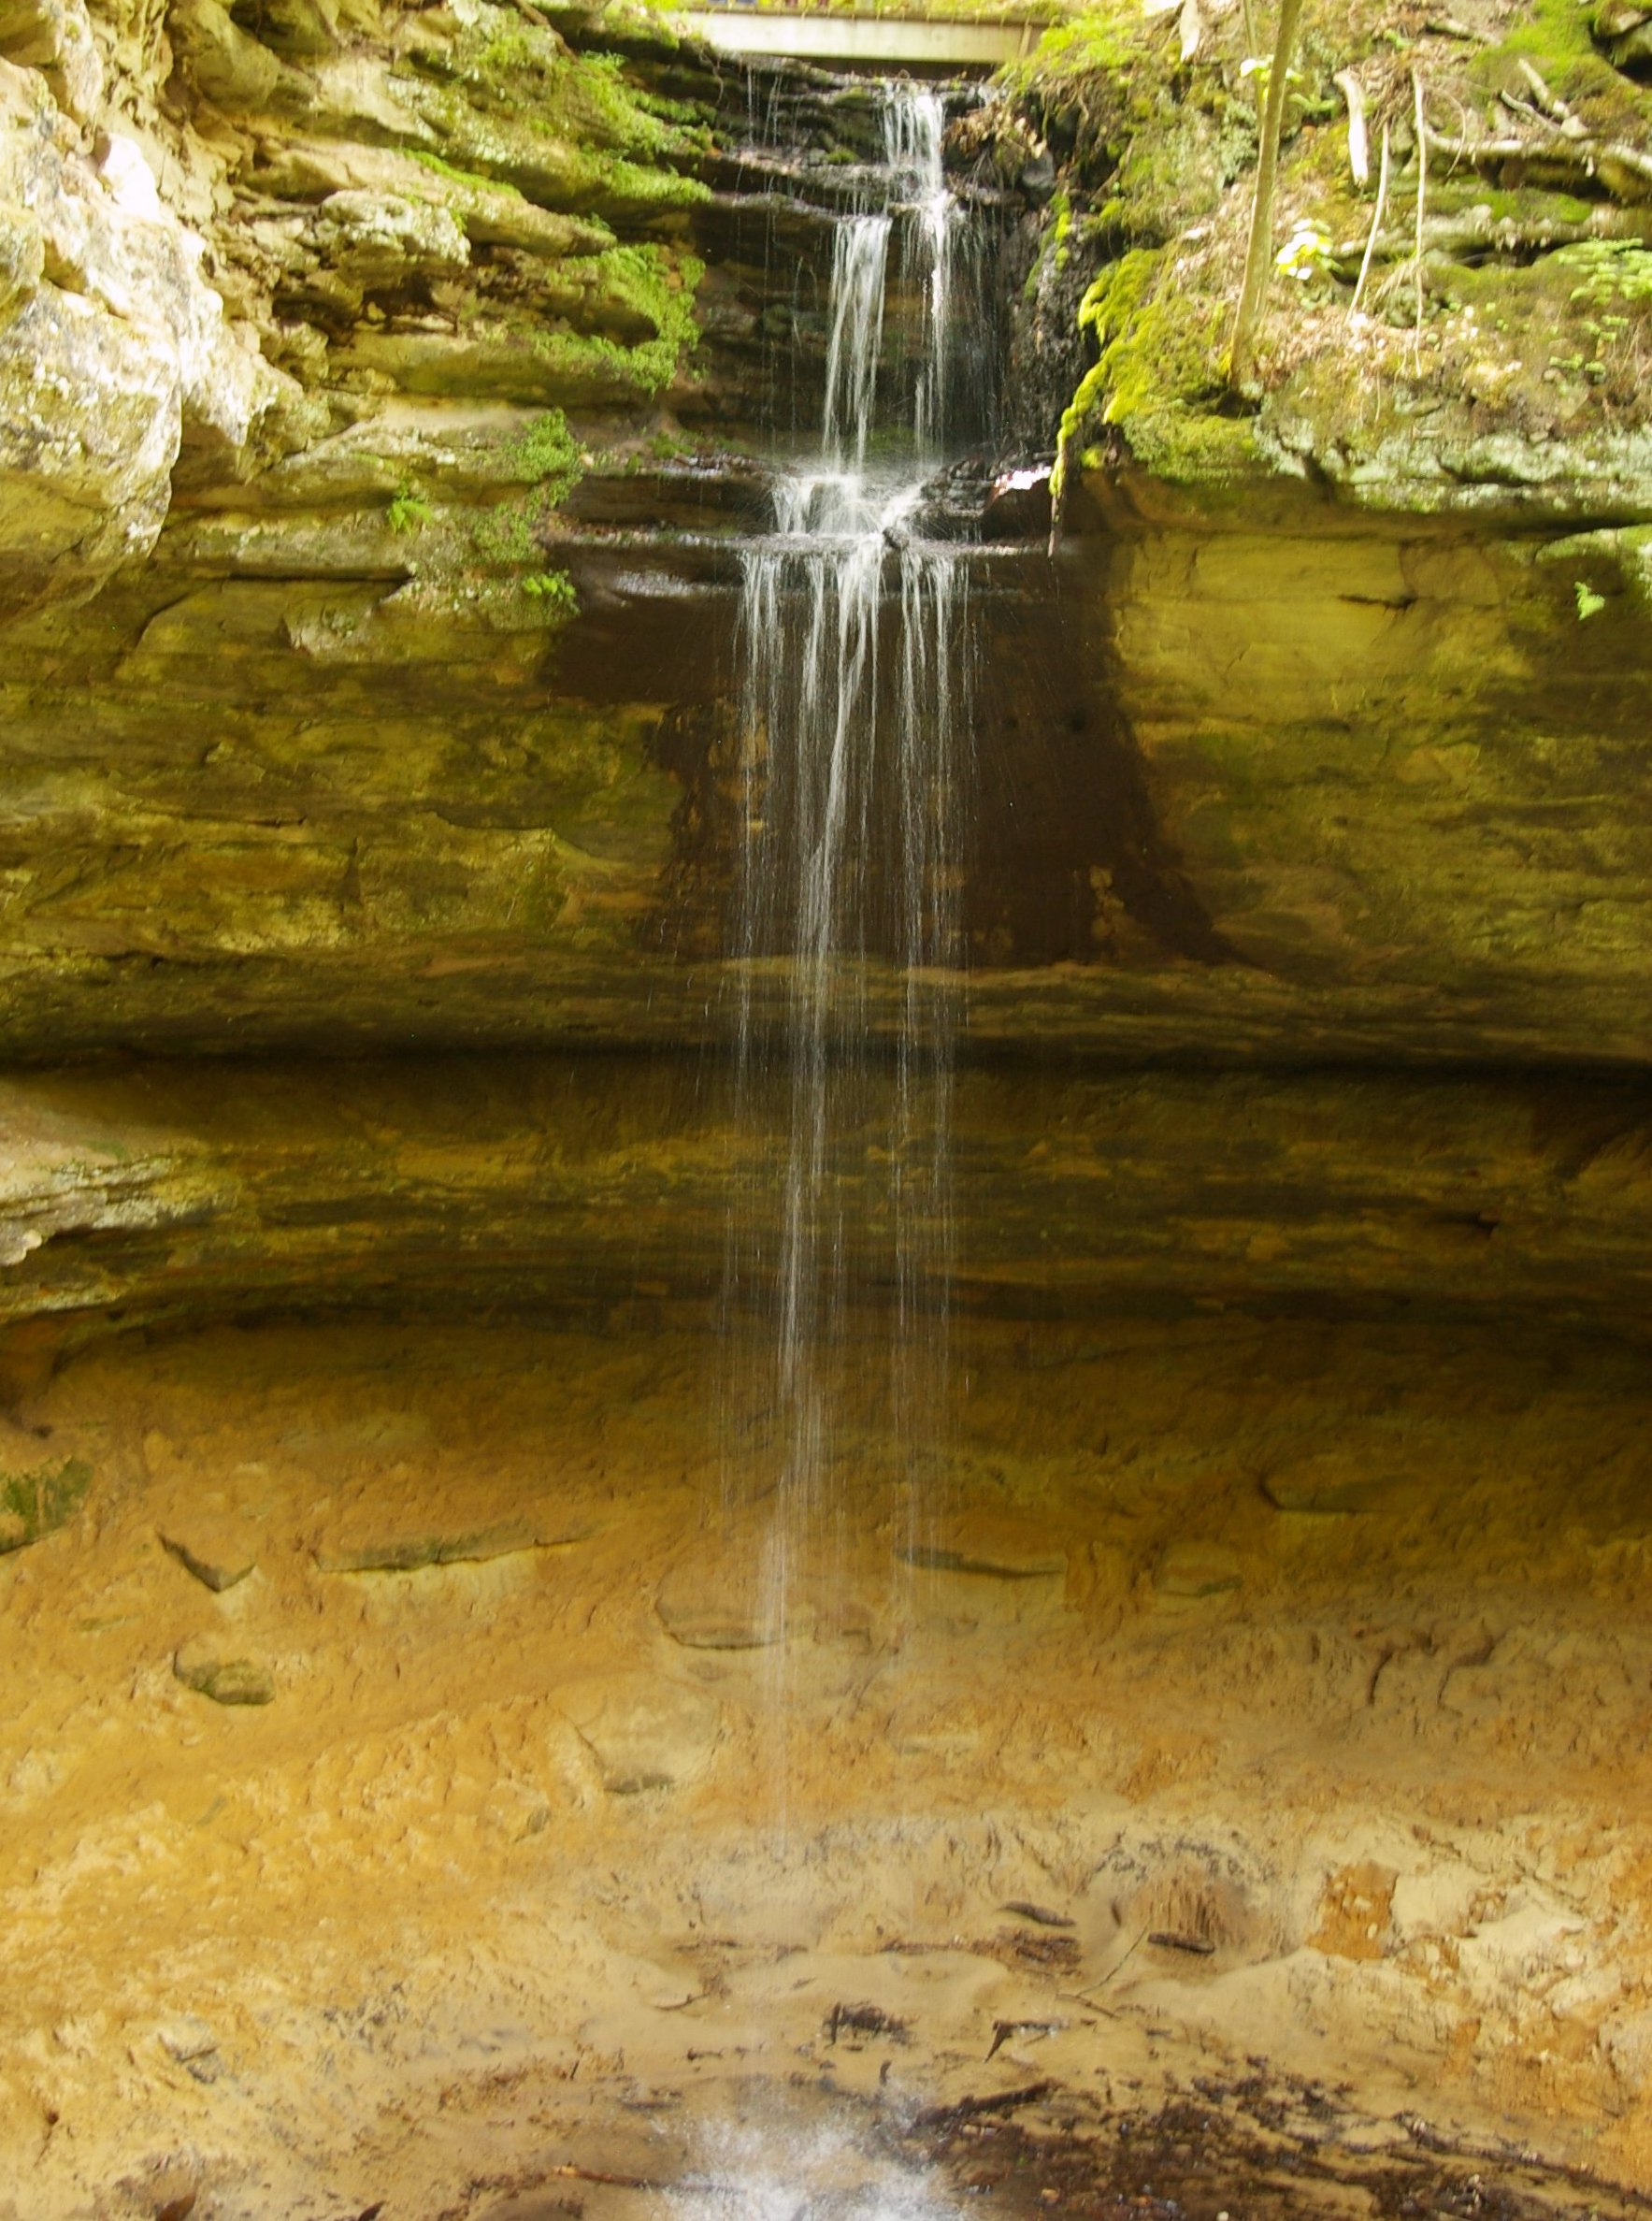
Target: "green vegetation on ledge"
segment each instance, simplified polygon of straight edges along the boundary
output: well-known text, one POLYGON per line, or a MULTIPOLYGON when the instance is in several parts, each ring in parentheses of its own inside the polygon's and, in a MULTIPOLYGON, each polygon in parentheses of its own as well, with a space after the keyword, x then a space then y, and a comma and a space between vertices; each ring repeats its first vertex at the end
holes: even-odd
POLYGON ((458 180, 503 181, 545 207, 634 223, 705 200, 708 188, 671 166, 704 144, 705 126, 687 121, 688 110, 662 114, 659 102, 628 83, 618 55, 572 51, 553 30, 481 0, 453 39, 414 44, 412 91, 421 114, 444 140, 440 160, 458 180))
MULTIPOLYGON (((1472 503, 1584 514, 1595 501, 1652 514, 1652 91, 1601 52, 1582 0, 1483 0, 1472 26, 1395 11, 1386 0, 1309 0, 1286 109, 1269 294, 1245 395, 1231 392, 1228 358, 1255 187, 1261 57, 1245 53, 1245 11, 1194 18, 1189 53, 1186 16, 1146 12, 1139 0, 1100 0, 1048 34, 1033 54, 1002 74, 998 170, 1046 148, 1056 170, 1027 297, 1059 270, 1088 280, 1078 316, 1094 353, 1062 421, 1059 472, 1131 463, 1167 483, 1215 492, 1263 472, 1330 481, 1363 501, 1423 510, 1472 503), (1378 209, 1379 152, 1387 138, 1389 183, 1378 209), (1419 100, 1429 147, 1419 162, 1415 119, 1419 100), (1362 159, 1350 123, 1356 109, 1365 129, 1362 159), (1359 310, 1355 283, 1370 262, 1359 310)), ((1255 9, 1253 37, 1267 49, 1272 10, 1255 9)))
POLYGON ((1171 483, 1209 483, 1242 472, 1255 463, 1250 424, 1213 412, 1222 388, 1212 373, 1227 304, 1217 297, 1163 283, 1164 249, 1135 248, 1107 266, 1088 288, 1080 310, 1080 324, 1093 335, 1099 358, 1083 380, 1061 423, 1058 469, 1064 478, 1073 454, 1085 460, 1085 440, 1095 423, 1116 429, 1142 465, 1171 483))

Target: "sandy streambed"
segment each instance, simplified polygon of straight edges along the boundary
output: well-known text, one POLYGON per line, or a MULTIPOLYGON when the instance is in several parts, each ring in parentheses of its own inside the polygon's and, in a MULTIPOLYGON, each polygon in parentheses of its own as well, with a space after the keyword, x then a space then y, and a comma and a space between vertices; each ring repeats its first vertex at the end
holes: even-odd
POLYGON ((719 1454, 715 1346, 687 1323, 595 1336, 517 1324, 269 1326, 111 1341, 20 1382, 0 1458, 60 1522, 0 1561, 0 1882, 8 1964, 0 2001, 0 2214, 152 2215, 193 2192, 200 2216, 491 2215, 684 2199, 715 2175, 706 2140, 800 2106, 789 2134, 870 2140, 912 2196, 1111 2211, 1105 2200, 1176 2197, 1192 2213, 1475 2211, 1473 2196, 1614 2211, 1591 2182, 1652 2183, 1646 1737, 1652 1700, 1645 1456, 1652 1370, 1634 1346, 1494 1332, 1221 1319, 965 1331, 955 1356, 950 1435, 914 1522, 883 1407, 876 1333, 842 1352, 834 1509, 801 1538, 783 1655, 768 1640, 756 1581, 771 1512, 766 1444, 719 1454), (1594 2175, 1542 2176, 1521 2154, 1594 2175))

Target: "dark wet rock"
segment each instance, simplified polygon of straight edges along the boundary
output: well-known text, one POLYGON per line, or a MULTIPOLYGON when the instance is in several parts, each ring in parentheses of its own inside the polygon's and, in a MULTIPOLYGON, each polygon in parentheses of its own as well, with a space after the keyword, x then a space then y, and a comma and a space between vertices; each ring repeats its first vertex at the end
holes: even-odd
POLYGON ((1054 161, 1047 149, 1032 156, 1024 166, 1019 174, 1018 181, 1023 191, 1035 201, 1045 202, 1053 195, 1056 181, 1056 173, 1054 161))
POLYGON ((984 537, 992 540, 1041 539, 1048 534, 1051 523, 1050 469, 1037 464, 998 474, 993 480, 982 510, 981 526, 984 537))
POLYGON ((563 514, 585 523, 643 529, 652 533, 765 530, 771 523, 773 473, 769 468, 746 457, 692 454, 673 462, 652 462, 644 453, 621 470, 587 473, 564 505, 563 514))

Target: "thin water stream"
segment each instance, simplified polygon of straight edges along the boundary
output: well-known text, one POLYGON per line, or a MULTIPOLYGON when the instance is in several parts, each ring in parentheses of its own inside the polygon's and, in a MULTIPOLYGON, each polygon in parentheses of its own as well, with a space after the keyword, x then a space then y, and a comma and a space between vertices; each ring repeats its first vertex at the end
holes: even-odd
POLYGON ((761 1547, 761 1624, 775 1663, 779 1792, 783 1805, 784 1681, 799 1563, 829 1564, 844 1499, 835 1481, 847 1453, 820 1359, 840 1344, 853 1304, 887 1318, 889 1413, 901 1464, 894 1564, 917 1555, 941 1459, 947 1365, 947 1290, 955 1260, 950 1150, 952 1070, 961 977, 957 886, 968 766, 970 643, 968 565, 956 548, 926 541, 917 526, 924 491, 964 430, 954 409, 957 274, 966 224, 942 171, 943 103, 940 93, 898 80, 883 89, 883 160, 835 230, 824 397, 815 452, 776 482, 772 528, 745 553, 740 632, 739 777, 743 839, 739 862, 740 1094, 779 1085, 788 1108, 779 1235, 764 1249, 755 1211, 736 1216, 728 1272, 737 1312, 768 1320, 769 1348, 751 1356, 768 1421, 770 1506, 761 1547), (893 973, 899 1017, 892 1051, 870 1046, 868 971, 893 973), (756 1024, 753 980, 774 963, 783 967, 785 1018, 780 1031, 756 1024), (870 1255, 874 1285, 852 1285, 851 1258, 870 1255), (885 305, 898 290, 907 310, 893 342, 885 305), (849 1152, 855 1177, 827 1177, 849 1152))

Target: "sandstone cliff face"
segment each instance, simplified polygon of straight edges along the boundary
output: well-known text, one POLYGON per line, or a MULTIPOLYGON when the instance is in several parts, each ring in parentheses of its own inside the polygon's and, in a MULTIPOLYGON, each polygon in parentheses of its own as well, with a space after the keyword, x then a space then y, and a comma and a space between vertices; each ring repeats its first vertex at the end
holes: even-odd
MULTIPOLYGON (((729 151, 746 130, 744 92, 644 26, 479 7, 257 17, 187 8, 151 24, 61 16, 15 33, 6 149, 21 219, 6 354, 15 543, 4 692, 10 799, 0 915, 0 1044, 29 1059, 90 1048, 695 1040, 719 1034, 729 822, 716 796, 740 533, 763 513, 760 477, 737 451, 812 377, 830 164, 869 127, 853 92, 803 82, 785 115, 814 169, 729 151)), ((1066 49, 1018 95, 1053 136, 1063 182, 1029 235, 1010 439, 1052 443, 1084 280, 1122 293, 1068 440, 1071 483, 1055 567, 1031 540, 984 571, 975 845, 968 902, 976 1037, 1128 1052, 1638 1059, 1645 1053, 1641 699, 1652 642, 1643 583, 1635 407, 1551 384, 1474 401, 1448 301, 1434 301, 1421 368, 1372 362, 1347 390, 1330 276, 1280 280, 1260 415, 1225 420, 1193 384, 1171 299, 1221 324, 1214 281, 1243 203, 1245 94, 1225 17, 1182 77, 1156 30, 1117 62, 1066 49), (1164 181, 1182 142, 1228 150, 1164 181), (1362 393, 1412 411, 1377 438, 1362 393)), ((1364 24, 1314 29, 1283 227, 1346 159, 1340 108, 1317 84, 1364 24)), ((1596 56, 1568 96, 1620 137, 1635 126, 1635 81, 1596 56)), ((993 193, 1027 148, 1013 133, 985 161, 993 193)), ((1532 183, 1509 223, 1558 223, 1532 183)))
MULTIPOLYGON (((8 613, 84 594, 154 545, 173 496, 186 487, 236 487, 378 415, 384 397, 404 392, 522 404, 635 399, 668 382, 690 323, 696 270, 680 247, 681 212, 704 193, 670 166, 688 144, 678 125, 625 91, 609 59, 577 56, 546 19, 503 10, 247 9, 253 32, 215 2, 130 17, 65 6, 7 15, 4 146, 8 245, 4 354, 8 613)), ((385 510, 401 485, 415 503, 420 440, 404 430, 382 455, 345 456, 323 504, 385 510)), ((439 410, 421 428, 440 445, 439 410)))
POLYGON ((251 328, 235 325, 201 271, 206 244, 160 201, 153 172, 130 130, 91 133, 101 108, 102 69, 83 9, 73 7, 12 45, 50 64, 40 71, 5 65, 3 151, 7 243, 3 352, 5 614, 93 591, 121 565, 151 550, 169 508, 172 474, 186 435, 232 464, 303 410, 299 390, 263 361, 251 328))
MULTIPOLYGON (((1642 308, 1571 297, 1630 263, 1545 264, 1547 247, 1644 248, 1632 163, 1589 195, 1554 188, 1578 137, 1534 124, 1519 56, 1602 146, 1639 145, 1645 23, 1554 12, 1468 0, 1458 31, 1313 10, 1282 220, 1329 236, 1277 283, 1259 389, 1236 411, 1213 380, 1256 138, 1236 7, 1092 18, 953 136, 956 179, 1000 233, 1016 346, 998 464, 1065 460, 1056 547, 1025 486, 945 488, 935 527, 980 536, 964 1064, 950 1111, 955 1190, 912 1205, 914 1249, 955 1260, 955 1357, 932 1493, 890 1411, 890 1228, 873 1221, 892 1119, 870 1081, 801 1204, 865 1298, 820 1368, 842 1426, 832 1513, 797 1556, 796 1657, 778 1668, 757 1595, 781 1429, 728 1393, 764 1330, 720 1298, 730 1241, 784 1239, 785 1076, 718 1054, 784 1016, 786 950, 732 986, 727 696, 741 549, 768 513, 760 447, 813 414, 835 178, 876 127, 864 89, 783 70, 758 89, 618 9, 363 0, 0 1, 0 1837, 11 1975, 0 1998, 0 2216, 247 2221, 390 2210, 514 2221, 569 2210, 637 2221, 731 2162, 700 2131, 781 2084, 1024 2212, 1112 2209, 1061 2165, 1130 2124, 1155 2156, 1107 2194, 1223 2212, 1238 2180, 1280 2214, 1405 2206, 1563 2213, 1587 2193, 1511 2152, 1651 2182, 1645 1599, 1652 652, 1642 308), (1397 219, 1377 241, 1383 313, 1353 325, 1342 293, 1372 202, 1350 191, 1336 73, 1352 60, 1400 150, 1402 79, 1498 103, 1550 169, 1437 176, 1421 336, 1397 219), (991 2105, 1048 2081, 1032 2143, 993 2142, 991 2105)), ((887 1041, 904 986, 875 956, 852 1006, 887 1041)))
MULTIPOLYGON (((650 783, 634 720, 546 707, 545 650, 572 606, 567 581, 539 544, 547 518, 586 459, 561 405, 580 407, 584 437, 633 440, 691 337, 698 267, 682 233, 705 189, 675 167, 691 149, 681 124, 622 82, 613 56, 577 55, 544 20, 500 10, 255 14, 256 36, 216 5, 93 30, 78 8, 14 37, 4 141, 16 259, 0 355, 5 408, 7 614, 26 616, 7 674, 12 765, 10 975, 35 1012, 11 1036, 16 1050, 42 1022, 64 1046, 142 1031, 141 1010, 118 1010, 121 975, 171 960, 217 968, 208 1004, 246 959, 274 959, 290 987, 301 961, 352 948, 415 973, 484 926, 515 918, 518 949, 581 894, 600 917, 627 902, 626 793, 650 783), (557 829, 607 789, 614 822, 593 858, 557 829)), ((314 1034, 330 1023, 324 997, 304 1015, 314 1034)), ((630 843, 653 865, 658 833, 630 843)))

